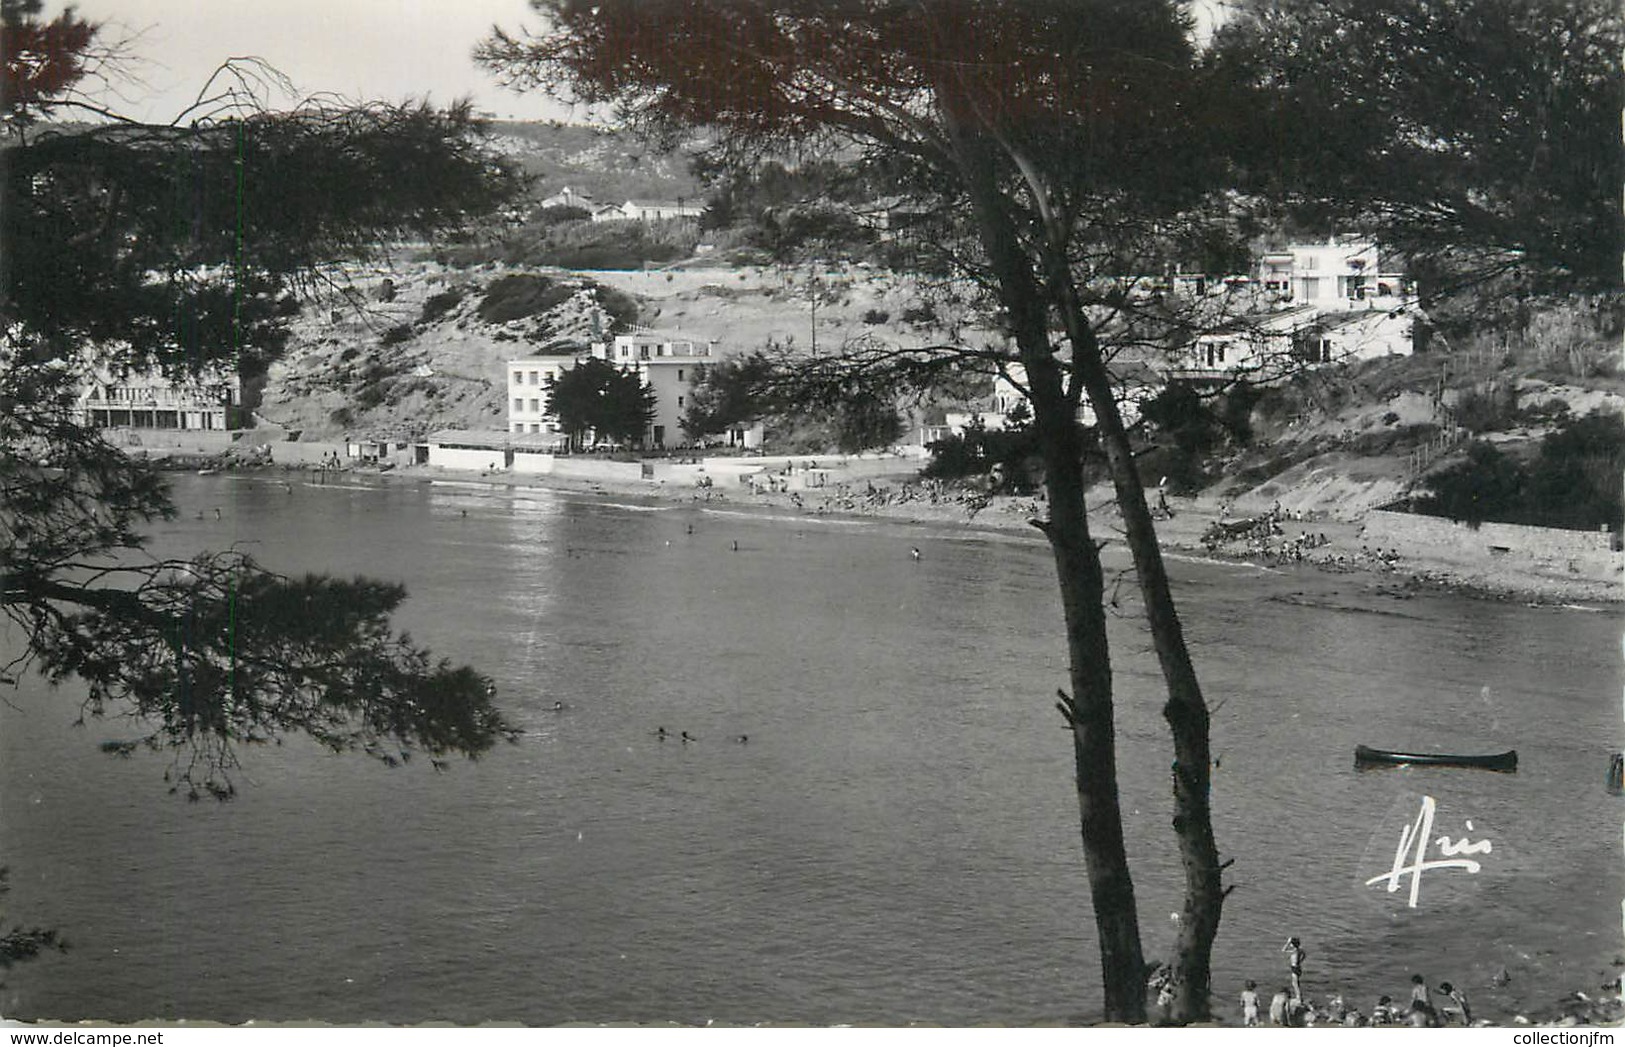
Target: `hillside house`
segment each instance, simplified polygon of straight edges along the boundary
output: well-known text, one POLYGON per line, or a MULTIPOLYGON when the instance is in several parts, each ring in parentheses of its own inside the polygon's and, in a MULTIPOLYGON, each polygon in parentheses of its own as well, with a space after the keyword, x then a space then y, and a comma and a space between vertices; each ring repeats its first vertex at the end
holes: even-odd
POLYGON ((1396 309, 1406 304, 1410 289, 1403 273, 1382 270, 1380 250, 1374 242, 1356 237, 1333 237, 1323 242, 1290 244, 1265 254, 1259 263, 1258 287, 1269 300, 1297 305, 1310 305, 1325 312, 1371 309, 1396 309))
POLYGON ((1164 377, 1170 381, 1183 381, 1201 384, 1221 384, 1237 380, 1266 381, 1287 374, 1295 366, 1294 348, 1321 314, 1315 306, 1299 306, 1270 313, 1261 313, 1240 317, 1213 330, 1197 335, 1190 345, 1170 358, 1163 368, 1164 377))
POLYGON ((1356 237, 1333 237, 1323 242, 1289 244, 1260 258, 1256 279, 1246 282, 1253 310, 1195 338, 1190 347, 1161 368, 1165 379, 1217 384, 1236 380, 1271 381, 1302 367, 1357 361, 1389 355, 1408 355, 1415 351, 1422 318, 1404 274, 1382 269, 1382 257, 1376 243, 1356 237))
POLYGON ((624 203, 602 207, 592 211, 591 220, 595 222, 614 221, 632 221, 649 222, 671 220, 698 220, 702 204, 683 200, 673 201, 641 201, 629 200, 624 203))
POLYGON ((1417 316, 1413 309, 1387 310, 1368 309, 1349 313, 1323 313, 1297 333, 1293 349, 1295 359, 1309 364, 1350 362, 1392 355, 1410 355, 1416 350, 1417 316))
POLYGON ((543 199, 538 203, 542 209, 562 207, 576 208, 592 212, 596 209, 597 205, 591 196, 577 192, 566 185, 557 193, 543 199))

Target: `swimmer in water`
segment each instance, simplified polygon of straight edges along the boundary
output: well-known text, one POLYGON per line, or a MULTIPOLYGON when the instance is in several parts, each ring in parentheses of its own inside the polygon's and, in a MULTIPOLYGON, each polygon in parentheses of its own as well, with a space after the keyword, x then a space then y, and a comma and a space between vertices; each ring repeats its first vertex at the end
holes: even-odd
POLYGON ((911 549, 911 556, 913 560, 918 561, 921 559, 921 552, 916 546, 911 549))

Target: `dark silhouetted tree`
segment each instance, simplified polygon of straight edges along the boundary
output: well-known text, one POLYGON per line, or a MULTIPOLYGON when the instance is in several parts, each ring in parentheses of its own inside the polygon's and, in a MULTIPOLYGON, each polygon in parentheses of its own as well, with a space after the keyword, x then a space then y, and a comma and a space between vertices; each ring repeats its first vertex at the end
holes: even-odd
POLYGON ((1625 40, 1625 16, 1616 0, 1245 0, 1217 36, 1217 51, 1263 89, 1257 97, 1256 187, 1324 228, 1334 223, 1368 232, 1410 258, 1414 267, 1460 279, 1513 271, 1531 288, 1569 290, 1616 289, 1620 282, 1620 245, 1625 236, 1620 187, 1625 180, 1625 155, 1619 147, 1619 115, 1625 104, 1625 82, 1617 68, 1625 40))
POLYGON ((681 423, 684 434, 693 441, 757 422, 777 408, 767 398, 767 383, 772 371, 772 361, 762 352, 722 359, 715 364, 701 365, 691 385, 681 423))
POLYGON ((1117 784, 1112 673, 1100 553, 1086 514, 1083 433, 1076 420, 1086 401, 1097 419, 1167 696, 1163 711, 1174 739, 1173 816, 1185 877, 1186 899, 1173 966, 1176 1021, 1209 1014, 1211 947, 1224 895, 1209 811, 1208 711, 1179 624, 1109 365, 1111 354, 1137 345, 1169 348, 1183 328, 1143 305, 1141 278, 1172 242, 1203 243, 1224 184, 1232 123, 1248 107, 1201 65, 1179 5, 1161 0, 1046 0, 1004 5, 958 0, 867 0, 836 5, 769 0, 747 3, 532 0, 547 27, 535 36, 496 32, 479 50, 483 61, 512 85, 553 90, 610 107, 653 134, 704 126, 724 156, 747 157, 798 143, 840 148, 856 165, 874 165, 908 198, 910 244, 925 265, 975 289, 985 315, 998 315, 1006 345, 901 347, 872 339, 788 364, 785 381, 803 401, 850 402, 924 387, 951 375, 1005 373, 1026 393, 1048 492, 1048 518, 1034 521, 1050 542, 1060 584, 1072 689, 1059 702, 1072 736, 1082 842, 1101 954, 1105 1014, 1110 1020, 1144 1020, 1145 973, 1135 895, 1125 850, 1117 784))
POLYGON ((601 441, 642 444, 656 411, 656 395, 634 370, 624 371, 601 359, 589 358, 549 379, 547 385, 550 409, 558 417, 561 427, 576 448, 601 441))
POLYGON ((510 197, 519 183, 502 162, 483 148, 469 107, 305 104, 290 112, 270 112, 248 88, 275 74, 261 66, 223 65, 193 107, 170 124, 138 123, 101 111, 75 92, 102 56, 101 27, 66 13, 46 23, 36 0, 6 0, 0 7, 6 127, 0 146, 0 609, 25 639, 23 650, 0 671, 6 683, 32 668, 60 687, 82 692, 85 715, 128 718, 128 734, 103 748, 124 753, 143 746, 173 751, 173 787, 191 796, 229 797, 239 748, 300 732, 335 750, 363 752, 391 765, 413 754, 477 756, 515 733, 496 710, 487 678, 433 657, 388 623, 406 593, 396 584, 276 574, 236 551, 162 560, 146 552, 142 527, 175 513, 164 481, 150 466, 114 450, 75 410, 75 394, 92 366, 156 371, 182 379, 215 365, 262 370, 282 348, 298 292, 318 286, 329 262, 376 255, 388 242, 472 220, 510 197), (60 122, 80 113, 101 118, 92 124, 60 122))

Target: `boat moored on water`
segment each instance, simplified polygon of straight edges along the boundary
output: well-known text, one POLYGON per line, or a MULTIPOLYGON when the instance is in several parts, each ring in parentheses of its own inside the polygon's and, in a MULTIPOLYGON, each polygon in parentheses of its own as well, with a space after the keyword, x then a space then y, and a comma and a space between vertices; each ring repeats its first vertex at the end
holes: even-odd
POLYGON ((1378 749, 1357 744, 1355 751, 1355 767, 1412 765, 1478 768, 1502 772, 1516 772, 1518 759, 1516 750, 1490 754, 1462 754, 1424 753, 1378 749))

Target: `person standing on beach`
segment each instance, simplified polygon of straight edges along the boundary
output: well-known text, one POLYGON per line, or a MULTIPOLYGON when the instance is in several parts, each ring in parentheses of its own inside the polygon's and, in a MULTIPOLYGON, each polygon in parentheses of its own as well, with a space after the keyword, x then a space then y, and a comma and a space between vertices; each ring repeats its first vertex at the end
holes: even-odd
POLYGON ((1259 1002, 1256 990, 1256 982, 1250 980, 1245 983, 1245 987, 1240 997, 1243 1014, 1243 1024, 1247 1027, 1253 1027, 1258 1025, 1259 1011, 1259 1002))
POLYGON ((1296 1002, 1302 1000, 1301 981, 1303 963, 1307 956, 1307 952, 1301 947, 1300 937, 1292 936, 1283 947, 1282 951, 1288 953, 1289 969, 1292 998, 1296 1002))
POLYGON ((1461 1013, 1463 1025, 1472 1026, 1472 1021, 1470 1009, 1465 993, 1455 987, 1448 980, 1440 983, 1437 991, 1450 999, 1461 1013))
POLYGON ((1412 988, 1409 1012, 1413 1026, 1436 1027, 1438 1023, 1438 1013, 1431 1001, 1431 996, 1424 977, 1419 973, 1412 976, 1412 988))

